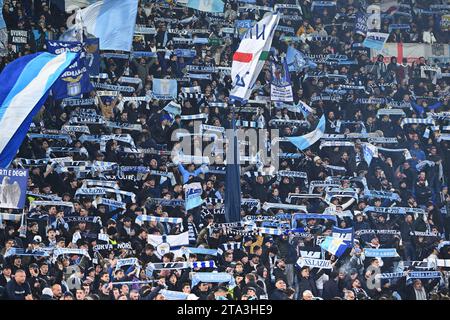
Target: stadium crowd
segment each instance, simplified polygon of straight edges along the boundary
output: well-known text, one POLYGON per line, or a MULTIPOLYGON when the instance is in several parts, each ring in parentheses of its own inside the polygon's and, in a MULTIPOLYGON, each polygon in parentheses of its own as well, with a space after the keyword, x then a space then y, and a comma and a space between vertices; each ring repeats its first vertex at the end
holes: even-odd
MULTIPOLYGON (((255 6, 274 8, 276 1, 226 1, 224 15, 209 14, 163 1, 140 1, 136 24, 157 30, 153 33, 135 33, 132 50, 157 54, 137 57, 121 52, 102 52, 99 76, 90 78, 101 85, 79 98, 92 104, 79 106, 50 97, 36 117, 12 167, 30 169, 24 218, 21 210, 3 209, 0 224, 0 298, 18 300, 162 300, 167 299, 238 300, 266 299, 281 300, 343 299, 348 300, 449 300, 450 218, 450 197, 447 186, 450 169, 449 122, 449 59, 418 58, 414 61, 378 54, 361 45, 365 36, 354 31, 358 12, 364 12, 371 1, 337 0, 334 6, 319 7, 309 0, 285 1, 302 9, 281 8, 283 29, 275 30, 271 53, 274 58, 286 54, 288 46, 294 46, 317 66, 290 72, 295 103, 302 100, 314 110, 308 115, 288 105, 270 102, 271 65, 267 62, 255 85, 250 101, 235 112, 243 129, 245 124, 279 130, 280 137, 300 136, 314 129, 323 114, 326 118, 325 137, 303 152, 287 141, 280 140, 280 171, 306 172, 307 177, 263 171, 260 164, 246 163, 241 167, 242 211, 243 223, 225 224, 223 200, 227 195, 223 165, 196 163, 173 158, 170 151, 180 145, 173 137, 179 128, 193 133, 198 123, 231 129, 231 108, 227 108, 232 82, 229 69, 240 38, 225 30, 234 28, 236 20, 260 20, 266 11, 255 6), (180 114, 173 116, 166 107, 170 101, 151 98, 153 79, 178 79, 180 114), (326 235, 352 227, 351 245, 338 257, 319 246, 326 235), (188 231, 189 243, 174 253, 148 240, 153 236, 172 237, 188 231), (185 211, 183 184, 201 182, 203 205, 185 211), (184 43, 177 38, 188 36, 193 29, 197 37, 208 38, 208 43, 184 43), (363 145, 369 140, 380 149, 369 163, 363 145), (131 92, 104 95, 109 85, 134 87, 131 92), (316 258, 330 263, 323 268, 300 264, 301 259, 316 258), (396 255, 380 257, 365 254, 372 249, 395 249, 396 255), (245 223, 281 231, 275 234, 251 231, 245 223), (328 55, 343 55, 349 63, 327 59, 328 55), (193 56, 176 56, 177 49, 189 49, 193 56), (84 192, 91 187, 104 188, 101 195, 84 192), (298 213, 315 213, 314 217, 290 218, 298 213), (401 213, 376 208, 408 208, 401 213), (180 89, 198 87, 202 88, 192 93, 180 89), (213 265, 194 264, 214 260, 213 265), (444 265, 432 265, 437 258, 444 265), (186 78, 188 73, 202 76, 186 78), (145 219, 150 216, 169 219, 145 219), (214 270, 223 277, 213 277, 214 270)), ((73 13, 65 13, 51 1, 4 0, 2 13, 8 30, 27 30, 27 44, 9 44, 0 59, 0 70, 19 56, 47 49, 45 39, 57 39, 66 29, 66 19, 73 13)), ((448 46, 449 30, 439 21, 448 9, 426 14, 430 4, 445 5, 444 1, 401 1, 403 14, 382 13, 381 30, 390 33, 388 43, 410 43, 448 46), (409 25, 410 29, 389 29, 392 24, 409 25)), ((200 147, 198 136, 192 145, 200 147)))

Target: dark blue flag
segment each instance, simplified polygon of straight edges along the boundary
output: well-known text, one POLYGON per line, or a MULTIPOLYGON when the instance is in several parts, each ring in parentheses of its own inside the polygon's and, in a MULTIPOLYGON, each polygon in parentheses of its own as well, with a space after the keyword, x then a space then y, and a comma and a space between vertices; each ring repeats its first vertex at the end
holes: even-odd
POLYGON ((99 43, 99 39, 97 38, 85 38, 84 41, 85 45, 84 48, 86 52, 85 65, 88 72, 90 76, 98 76, 98 75, 100 71, 100 58, 99 43))
POLYGON ((240 212, 241 208, 241 197, 240 174, 240 166, 239 168, 240 159, 238 151, 238 143, 236 133, 236 126, 233 111, 233 142, 233 150, 231 151, 232 157, 230 160, 227 156, 226 175, 226 179, 225 212, 225 216, 226 222, 237 222, 241 220, 241 216, 240 212))
POLYGON ((52 93, 55 100, 79 96, 84 93, 90 92, 93 88, 90 82, 89 75, 85 66, 86 58, 86 52, 85 52, 82 44, 78 42, 68 42, 47 40, 47 49, 50 53, 59 54, 67 50, 74 53, 82 52, 79 56, 60 77, 53 86, 52 93))

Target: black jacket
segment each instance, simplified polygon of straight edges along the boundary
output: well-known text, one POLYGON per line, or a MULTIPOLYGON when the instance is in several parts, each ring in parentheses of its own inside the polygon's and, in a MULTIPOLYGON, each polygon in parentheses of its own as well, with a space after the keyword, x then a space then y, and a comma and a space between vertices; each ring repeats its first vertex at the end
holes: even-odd
POLYGON ((322 298, 325 300, 330 300, 335 297, 340 297, 342 296, 342 292, 339 288, 338 284, 336 280, 331 279, 327 281, 326 281, 323 286, 323 291, 322 298))
POLYGON ((6 288, 6 293, 9 300, 25 300, 25 296, 30 295, 31 293, 31 289, 27 281, 21 285, 20 285, 14 280, 12 280, 7 283, 6 288))
POLYGON ((301 300, 304 291, 309 290, 313 293, 314 296, 318 296, 318 290, 315 282, 315 278, 311 275, 307 278, 299 276, 299 284, 298 299, 301 300))
POLYGON ((272 294, 271 296, 271 300, 289 300, 287 294, 283 291, 279 289, 275 289, 272 294))

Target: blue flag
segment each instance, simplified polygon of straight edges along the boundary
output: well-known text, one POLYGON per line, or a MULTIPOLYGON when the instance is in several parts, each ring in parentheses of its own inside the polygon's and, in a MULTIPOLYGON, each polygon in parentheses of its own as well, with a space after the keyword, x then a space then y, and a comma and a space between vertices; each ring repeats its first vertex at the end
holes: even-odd
POLYGON ((97 38, 85 38, 84 41, 85 45, 84 48, 86 53, 85 62, 86 69, 90 76, 98 76, 98 75, 100 71, 100 58, 99 43, 99 39, 97 38))
POLYGON ((353 239, 354 235, 353 228, 346 228, 344 229, 333 226, 332 229, 332 237, 342 239, 347 245, 352 246, 353 244, 353 239))
POLYGON ((356 15, 356 20, 355 31, 356 33, 361 35, 366 36, 368 29, 367 23, 368 17, 368 16, 366 13, 362 12, 358 12, 356 15))
POLYGON ((52 86, 73 61, 77 59, 78 54, 70 52, 65 52, 59 55, 47 53, 37 53, 19 58, 8 64, 0 75, 0 126, 2 130, 0 137, 0 167, 7 168, 13 159, 17 151, 22 143, 31 123, 32 119, 37 113, 45 101, 52 86))
POLYGON ((226 190, 225 201, 225 216, 226 222, 237 222, 241 220, 241 196, 240 173, 240 156, 238 150, 238 142, 236 132, 236 121, 233 114, 232 126, 233 132, 233 143, 231 144, 232 150, 231 149, 232 154, 230 158, 227 154, 227 159, 225 179, 225 186, 226 190))
POLYGON ((310 58, 306 57, 303 53, 291 46, 289 46, 287 51, 286 60, 288 67, 290 72, 295 72, 293 71, 299 72, 303 70, 305 68, 309 68, 313 69, 317 67, 317 64, 313 62, 310 58))
POLYGON ((389 33, 371 32, 367 32, 367 35, 364 41, 363 40, 363 45, 368 48, 371 48, 377 51, 381 51, 383 48, 389 36, 389 33))
POLYGON ((224 12, 224 4, 225 3, 220 0, 188 0, 186 6, 190 8, 205 12, 217 13, 221 13, 224 12))
POLYGON ((325 239, 320 245, 321 248, 338 257, 342 255, 348 247, 346 243, 342 239, 338 238, 330 237, 326 237, 325 239))
POLYGON ((47 49, 50 53, 59 54, 67 50, 76 53, 80 52, 78 57, 61 76, 52 88, 52 92, 54 99, 58 100, 66 98, 75 97, 79 96, 83 93, 90 92, 93 88, 90 82, 89 74, 87 73, 87 69, 85 65, 85 53, 82 44, 77 42, 47 41, 47 49))
POLYGON ((315 130, 314 130, 309 133, 302 136, 292 137, 288 137, 288 140, 296 146, 299 150, 303 150, 308 148, 319 140, 323 135, 325 131, 325 124, 326 124, 324 115, 322 115, 322 116, 315 130))
POLYGON ((76 16, 74 25, 69 28, 61 37, 60 40, 73 41, 78 41, 77 35, 84 27, 86 32, 100 39, 100 50, 111 50, 126 51, 130 52, 132 48, 132 42, 135 29, 138 3, 139 0, 103 0, 94 3, 86 8, 79 10, 76 16))

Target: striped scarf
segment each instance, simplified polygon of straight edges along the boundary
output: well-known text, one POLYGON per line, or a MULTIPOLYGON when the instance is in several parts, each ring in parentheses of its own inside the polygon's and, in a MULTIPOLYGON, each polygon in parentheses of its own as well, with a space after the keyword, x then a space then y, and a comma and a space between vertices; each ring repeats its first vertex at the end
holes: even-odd
POLYGON ((252 128, 256 128, 263 129, 264 127, 264 123, 259 121, 250 121, 240 120, 236 120, 236 125, 237 127, 252 128))
POLYGON ((231 242, 233 243, 229 243, 221 244, 217 250, 218 254, 222 255, 225 251, 229 251, 230 250, 235 251, 233 250, 238 250, 242 249, 242 243, 238 242, 231 242))
POLYGON ((354 147, 355 145, 355 143, 347 141, 321 141, 321 145, 320 143, 319 149, 321 149, 324 147, 354 147))
POLYGON ((141 215, 137 217, 135 221, 136 224, 142 225, 143 222, 149 222, 154 221, 162 223, 181 224, 183 220, 182 218, 161 217, 160 217, 148 215, 141 215))
POLYGON ((434 119, 430 118, 424 118, 426 119, 418 118, 405 118, 401 121, 400 125, 403 129, 404 124, 423 124, 436 126, 434 119))
POLYGON ((193 120, 208 119, 208 115, 204 113, 200 113, 202 114, 190 115, 181 115, 181 120, 185 120, 189 121, 193 120))

